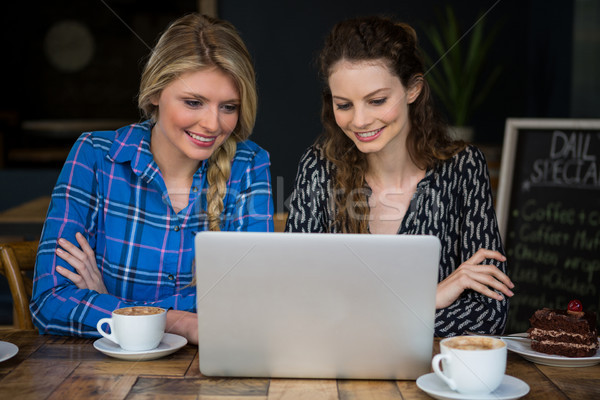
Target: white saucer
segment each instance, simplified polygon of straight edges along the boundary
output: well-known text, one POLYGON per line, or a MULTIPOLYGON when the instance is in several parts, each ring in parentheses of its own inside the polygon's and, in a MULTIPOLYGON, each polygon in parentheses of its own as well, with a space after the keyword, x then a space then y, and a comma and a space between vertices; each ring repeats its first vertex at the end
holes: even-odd
MULTIPOLYGON (((600 348, 593 357, 567 357, 542 353, 532 350, 529 342, 506 340, 508 350, 512 351, 520 355, 527 360, 540 364, 545 365, 561 367, 583 367, 592 366, 600 363, 600 348)), ((516 333, 508 336, 527 337, 527 333, 516 333)))
POLYGON ((17 354, 19 350, 17 346, 13 344, 8 342, 0 341, 0 362, 7 360, 11 358, 17 354))
POLYGON ((175 334, 165 333, 161 342, 157 348, 146 351, 130 351, 124 350, 118 345, 110 340, 105 338, 101 338, 95 341, 93 345, 96 349, 105 354, 113 357, 125 360, 141 361, 157 359, 173 353, 175 352, 187 344, 187 339, 181 336, 175 334))
POLYGON ((416 382, 418 387, 432 397, 443 400, 514 400, 526 395, 530 389, 526 383, 519 379, 511 376, 505 375, 501 385, 494 391, 488 394, 480 395, 471 395, 459 393, 452 390, 434 373, 429 373, 418 378, 416 382))

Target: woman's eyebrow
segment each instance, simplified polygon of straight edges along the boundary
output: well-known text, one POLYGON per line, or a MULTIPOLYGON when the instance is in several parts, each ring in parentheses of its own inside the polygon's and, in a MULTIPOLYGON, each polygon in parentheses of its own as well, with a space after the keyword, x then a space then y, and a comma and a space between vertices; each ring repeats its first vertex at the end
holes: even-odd
POLYGON ((186 97, 191 97, 200 100, 207 101, 209 100, 205 97, 197 93, 191 92, 185 92, 182 94, 186 97))
MULTIPOLYGON (((198 100, 201 100, 205 102, 209 102, 210 100, 204 96, 201 95, 197 93, 191 92, 185 92, 183 93, 184 97, 190 97, 194 98, 198 100)), ((237 98, 226 99, 228 100, 221 101, 221 103, 241 103, 240 99, 236 97, 237 98)))
MULTIPOLYGON (((390 88, 381 88, 369 93, 362 98, 368 98, 373 96, 379 93, 380 92, 390 90, 390 88)), ((332 94, 332 98, 338 99, 341 100, 349 101, 350 100, 341 96, 333 95, 332 94)))

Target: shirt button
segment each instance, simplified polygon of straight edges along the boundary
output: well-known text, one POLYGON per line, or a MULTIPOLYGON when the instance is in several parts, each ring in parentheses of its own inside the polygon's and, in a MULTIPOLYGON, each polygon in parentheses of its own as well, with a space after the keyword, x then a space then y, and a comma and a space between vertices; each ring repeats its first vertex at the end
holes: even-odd
POLYGON ((198 192, 198 187, 193 187, 192 190, 194 192, 198 192))
POLYGON ((174 277, 171 273, 169 276, 168 274, 168 278, 170 281, 174 280, 174 277))
POLYGON ((180 225, 179 227, 178 225, 174 227, 174 231, 177 232, 180 230, 180 225))

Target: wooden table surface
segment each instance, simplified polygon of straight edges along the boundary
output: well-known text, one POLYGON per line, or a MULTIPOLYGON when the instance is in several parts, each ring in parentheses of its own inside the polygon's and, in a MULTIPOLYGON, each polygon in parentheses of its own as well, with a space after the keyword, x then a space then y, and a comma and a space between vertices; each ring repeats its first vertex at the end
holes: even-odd
MULTIPOLYGON (((43 196, 31 200, 4 211, 0 211, 0 236, 16 236, 28 234, 30 235, 35 234, 40 235, 45 220, 47 211, 51 200, 51 196, 43 196)), ((283 232, 287 218, 287 212, 275 213, 273 219, 276 232, 283 232)), ((22 240, 18 238, 14 240, 22 240)))
POLYGON ((6 241, 31 240, 39 239, 51 198, 50 196, 44 196, 36 198, 14 207, 0 212, 0 238, 7 237, 6 241))
POLYGON ((43 196, 26 202, 7 210, 0 212, 0 222, 5 223, 28 223, 43 224, 45 220, 46 214, 52 196, 43 196))
MULTIPOLYGON (((0 399, 74 399, 78 398, 133 399, 202 399, 221 400, 238 398, 267 399, 431 399, 428 395, 419 389, 413 381, 310 380, 306 379, 249 379, 209 378, 202 375, 199 370, 197 346, 188 345, 172 355, 156 360, 139 362, 118 360, 102 354, 93 347, 93 339, 84 339, 54 336, 40 336, 36 331, 8 330, 0 330, 0 340, 13 343, 19 347, 18 355, 0 363, 0 399)), ((562 368, 539 365, 527 361, 509 351, 507 374, 521 379, 529 384, 531 391, 522 399, 577 399, 600 399, 600 365, 581 368, 562 368)))

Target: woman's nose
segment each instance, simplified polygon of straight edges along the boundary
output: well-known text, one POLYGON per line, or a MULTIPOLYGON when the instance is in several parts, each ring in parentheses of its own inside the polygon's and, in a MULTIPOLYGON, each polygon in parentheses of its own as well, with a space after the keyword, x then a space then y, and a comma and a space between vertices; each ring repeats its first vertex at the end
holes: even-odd
POLYGON ((208 108, 203 111, 199 121, 199 125, 208 132, 213 133, 218 132, 220 125, 220 119, 219 114, 217 109, 208 108))
POLYGON ((356 128, 360 129, 368 127, 371 124, 372 120, 371 116, 369 114, 364 108, 360 107, 356 107, 353 116, 352 122, 355 127, 356 128))

